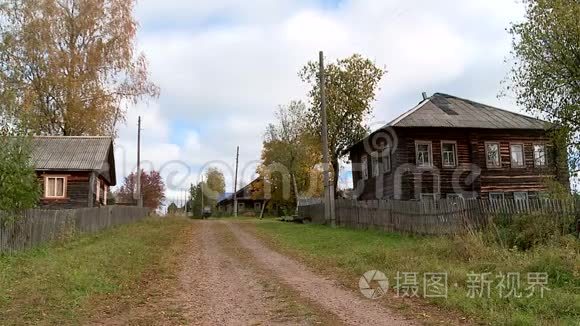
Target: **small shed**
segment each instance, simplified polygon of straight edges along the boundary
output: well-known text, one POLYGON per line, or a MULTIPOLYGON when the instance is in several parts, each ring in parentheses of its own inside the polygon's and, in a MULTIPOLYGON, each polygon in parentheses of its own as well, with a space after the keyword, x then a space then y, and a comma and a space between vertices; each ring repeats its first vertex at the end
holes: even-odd
POLYGON ((34 136, 32 144, 32 158, 39 181, 42 187, 42 193, 39 207, 47 209, 65 209, 94 207, 106 205, 109 188, 116 185, 116 175, 113 142, 112 137, 100 136, 34 136))

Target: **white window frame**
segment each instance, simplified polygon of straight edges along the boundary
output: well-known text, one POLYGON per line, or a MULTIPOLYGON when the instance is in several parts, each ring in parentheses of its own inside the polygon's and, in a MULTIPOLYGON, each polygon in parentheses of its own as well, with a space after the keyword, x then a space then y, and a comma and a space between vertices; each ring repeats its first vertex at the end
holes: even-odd
POLYGON ((415 142, 415 150, 416 162, 416 166, 420 168, 432 168, 433 166, 433 160, 432 141, 422 141, 418 140, 416 141, 415 142), (427 145, 428 147, 428 157, 429 161, 428 164, 419 164, 419 145, 427 145))
POLYGON ((441 141, 441 153, 442 167, 447 168, 456 168, 458 165, 457 142, 455 141, 449 141, 443 140, 445 141, 441 141), (444 145, 453 145, 453 156, 454 164, 452 165, 445 164, 445 159, 444 153, 445 153, 444 149, 444 145))
POLYGON ((108 187, 108 185, 105 184, 104 187, 104 204, 106 207, 107 203, 108 187))
POLYGON ((526 167, 525 158, 525 145, 522 143, 510 143, 510 157, 511 167, 514 168, 524 168, 526 167), (521 146, 522 160, 521 165, 516 164, 516 163, 513 158, 513 152, 514 154, 513 147, 515 146, 521 146))
POLYGON ((546 144, 544 143, 535 143, 534 142, 533 147, 534 167, 542 168, 547 166, 548 164, 548 157, 547 153, 548 148, 546 144), (542 159, 538 154, 536 150, 536 147, 542 147, 543 149, 543 163, 541 164, 540 165, 538 161, 542 159))
POLYGON ((464 199, 464 198, 463 194, 451 193, 450 193, 446 195, 447 199, 464 199))
POLYGON ((438 201, 439 197, 439 194, 437 193, 421 193, 420 196, 420 200, 422 201, 426 201, 425 197, 431 197, 433 202, 434 202, 438 201))
POLYGON ((376 151, 375 151, 371 153, 371 171, 372 177, 378 177, 380 172, 379 169, 380 169, 379 162, 379 153, 376 151))
POLYGON ((369 176, 368 165, 368 156, 367 154, 363 154, 361 157, 361 169, 362 179, 364 180, 368 180, 369 176))
POLYGON ((484 142, 484 143, 486 167, 489 168, 501 168, 502 164, 501 159, 501 146, 500 142, 493 141, 484 142), (497 145, 498 150, 497 163, 497 164, 494 163, 489 160, 489 155, 488 146, 491 145, 497 145))
POLYGON ((499 199, 494 199, 491 197, 496 196, 501 196, 501 199, 499 200, 505 200, 505 193, 501 192, 490 192, 489 195, 489 200, 493 201, 497 201, 499 199))
POLYGON ((48 175, 44 176, 44 198, 51 199, 63 199, 67 198, 67 184, 68 178, 67 176, 59 175, 48 175), (49 179, 53 179, 55 180, 54 185, 54 195, 49 197, 48 192, 48 184, 49 179), (58 179, 62 179, 63 181, 63 189, 62 196, 57 196, 58 190, 57 192, 58 179))
POLYGON ((526 203, 529 199, 529 193, 527 192, 514 192, 513 194, 515 202, 516 201, 526 201, 526 203), (524 195, 525 198, 521 198, 519 199, 516 197, 519 195, 524 195))
POLYGON ((392 159, 391 153, 391 149, 390 145, 386 145, 381 152, 381 162, 382 172, 385 173, 390 173, 392 168, 392 163, 391 159, 392 159))
POLYGON ((259 202, 255 202, 254 205, 254 210, 256 210, 260 211, 262 208, 262 204, 259 202))
POLYGON ((98 178, 97 177, 96 184, 96 202, 99 203, 100 203, 101 187, 100 188, 101 180, 98 178))

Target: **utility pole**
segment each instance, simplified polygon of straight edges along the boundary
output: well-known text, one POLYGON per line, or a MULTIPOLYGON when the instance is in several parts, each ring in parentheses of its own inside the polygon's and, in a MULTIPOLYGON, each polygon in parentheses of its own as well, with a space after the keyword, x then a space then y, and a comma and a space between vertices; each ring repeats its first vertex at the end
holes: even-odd
MULTIPOLYGON (((325 87, 325 81, 324 60, 323 51, 319 51, 319 83, 321 103, 322 136, 323 156, 323 171, 325 195, 325 220, 332 227, 336 227, 334 204, 334 186, 331 184, 329 174, 329 158, 327 116, 326 108, 325 87)), ((336 178, 337 171, 335 171, 335 176, 336 178)))
POLYGON ((185 202, 185 206, 184 211, 185 209, 185 216, 188 216, 188 198, 187 191, 188 190, 184 189, 185 202))
POLYGON ((141 191, 141 175, 140 160, 140 156, 141 128, 141 118, 139 115, 138 120, 138 129, 137 150, 137 168, 136 193, 135 195, 137 202, 138 207, 143 207, 143 203, 141 191))
POLYGON ((202 174, 201 181, 201 185, 200 183, 201 191, 201 212, 202 220, 204 217, 204 189, 203 185, 204 185, 203 179, 203 175, 202 174))
POLYGON ((238 212, 237 193, 238 170, 239 158, 239 146, 237 146, 236 163, 235 171, 234 190, 233 198, 234 200, 234 207, 233 212, 234 210, 234 216, 236 217, 238 216, 238 212))

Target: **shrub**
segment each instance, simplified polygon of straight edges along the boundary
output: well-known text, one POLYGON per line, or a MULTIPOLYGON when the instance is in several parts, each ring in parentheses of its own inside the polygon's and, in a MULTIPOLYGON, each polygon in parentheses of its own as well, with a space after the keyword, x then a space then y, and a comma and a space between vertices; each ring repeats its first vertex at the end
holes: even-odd
POLYGON ((512 218, 500 217, 494 220, 487 228, 485 236, 487 240, 498 244, 505 248, 517 248, 521 250, 528 250, 539 245, 544 245, 558 242, 561 236, 568 234, 572 231, 571 225, 574 224, 575 216, 570 216, 556 217, 549 215, 538 213, 532 213, 530 214, 523 214, 517 215, 512 218))
POLYGON ((17 137, 4 135, 0 137, 0 179, 0 211, 10 214, 16 214, 21 211, 33 207, 37 205, 40 192, 40 188, 38 184, 37 178, 31 158, 31 144, 30 140, 24 137, 17 137))

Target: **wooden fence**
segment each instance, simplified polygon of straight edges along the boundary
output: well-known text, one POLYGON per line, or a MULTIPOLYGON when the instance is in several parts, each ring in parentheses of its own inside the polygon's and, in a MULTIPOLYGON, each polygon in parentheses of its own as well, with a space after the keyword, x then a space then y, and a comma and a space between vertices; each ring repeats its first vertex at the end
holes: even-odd
MULTIPOLYGON (((436 202, 406 201, 387 200, 381 201, 362 201, 338 199, 335 207, 337 224, 346 227, 368 229, 377 229, 394 232, 439 235, 460 233, 470 229, 476 229, 485 225, 491 220, 498 217, 510 219, 519 214, 544 214, 560 220, 573 221, 580 215, 580 200, 563 200, 537 199, 524 201, 510 200, 484 200, 480 199, 456 200, 440 200, 436 202)), ((315 221, 324 222, 324 204, 320 201, 313 201, 299 205, 299 215, 304 218, 308 217, 315 221)))
POLYGON ((44 243, 67 238, 75 234, 90 233, 99 231, 113 226, 130 223, 145 218, 149 213, 149 209, 129 206, 104 206, 106 207, 63 210, 28 210, 21 217, 0 221, 0 254, 10 253, 34 247, 44 243))

